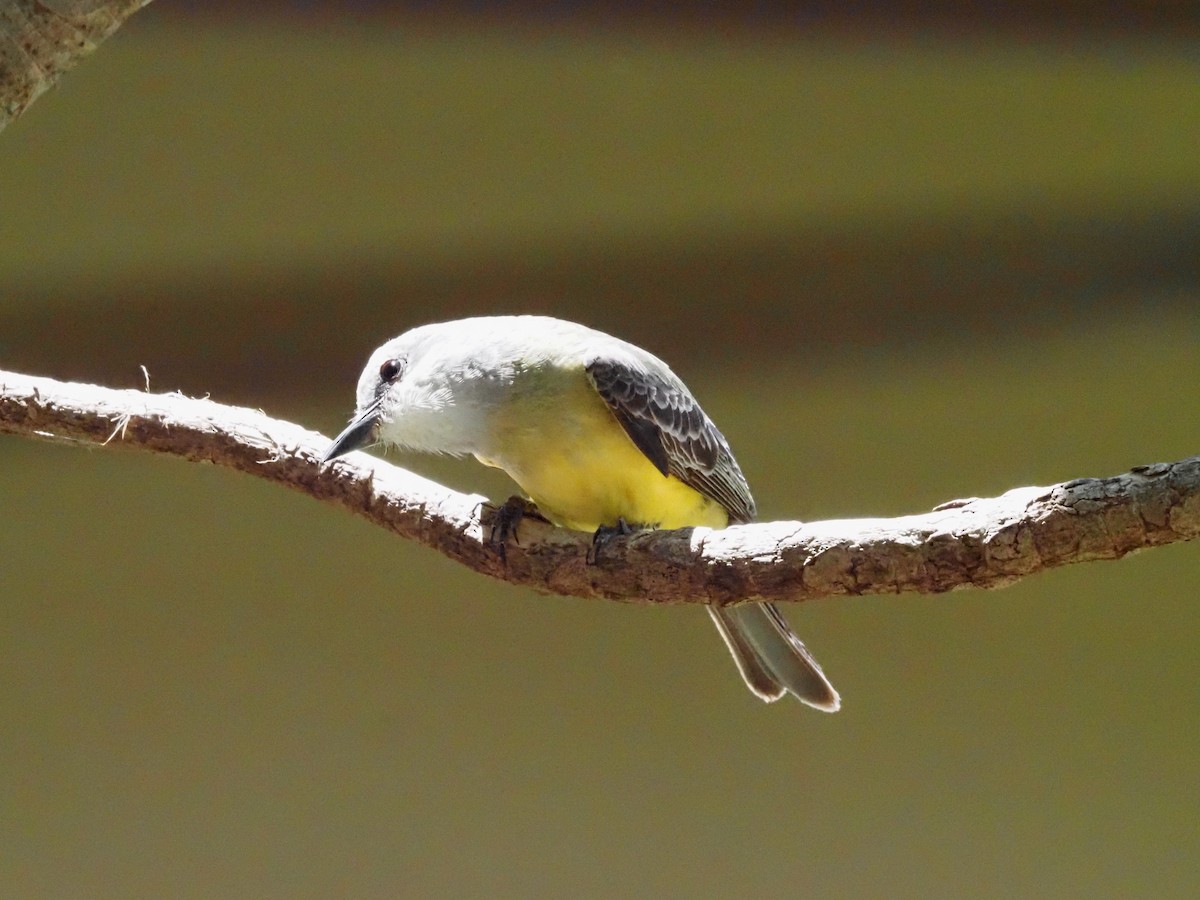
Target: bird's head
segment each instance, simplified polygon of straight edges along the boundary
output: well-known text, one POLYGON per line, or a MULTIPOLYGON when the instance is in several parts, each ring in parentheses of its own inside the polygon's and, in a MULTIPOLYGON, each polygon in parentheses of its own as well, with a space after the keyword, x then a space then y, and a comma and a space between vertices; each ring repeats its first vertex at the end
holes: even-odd
POLYGON ((485 380, 469 335, 455 334, 444 324, 418 327, 380 346, 371 356, 358 381, 356 411, 351 420, 326 451, 321 460, 328 461, 350 452, 383 443, 423 452, 459 454, 475 452, 478 435, 483 427, 478 387, 485 380))

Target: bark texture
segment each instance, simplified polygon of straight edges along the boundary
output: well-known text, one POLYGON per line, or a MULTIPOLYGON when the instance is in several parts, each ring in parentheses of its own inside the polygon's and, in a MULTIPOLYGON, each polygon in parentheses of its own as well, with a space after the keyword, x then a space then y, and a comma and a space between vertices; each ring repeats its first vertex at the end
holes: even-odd
POLYGON ((1142 466, 1109 478, 1082 478, 1047 487, 1022 487, 995 498, 951 501, 925 514, 886 519, 754 523, 720 530, 701 528, 639 533, 607 543, 596 563, 588 563, 591 537, 526 520, 503 554, 490 540, 491 509, 483 496, 460 494, 379 459, 357 452, 322 468, 318 461, 329 438, 256 411, 192 398, 63 382, 0 371, 0 432, 95 445, 121 444, 229 467, 288 486, 347 509, 399 535, 423 543, 484 574, 544 592, 633 602, 726 604, 752 600, 796 601, 827 596, 911 592, 942 592, 965 587, 999 587, 1044 570, 1072 563, 1118 558, 1136 550, 1200 536, 1200 457, 1142 466))
POLYGON ((59 76, 89 54, 131 14, 146 4, 150 0, 0 0, 0 131, 19 115, 58 80, 59 76))

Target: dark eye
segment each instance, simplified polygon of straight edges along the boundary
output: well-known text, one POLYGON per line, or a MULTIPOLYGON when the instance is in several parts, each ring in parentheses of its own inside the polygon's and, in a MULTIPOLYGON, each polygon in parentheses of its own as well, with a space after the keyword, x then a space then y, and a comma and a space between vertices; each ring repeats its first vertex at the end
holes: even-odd
POLYGON ((404 359, 388 359, 381 365, 379 374, 382 381, 389 384, 394 382, 400 378, 404 370, 404 359))

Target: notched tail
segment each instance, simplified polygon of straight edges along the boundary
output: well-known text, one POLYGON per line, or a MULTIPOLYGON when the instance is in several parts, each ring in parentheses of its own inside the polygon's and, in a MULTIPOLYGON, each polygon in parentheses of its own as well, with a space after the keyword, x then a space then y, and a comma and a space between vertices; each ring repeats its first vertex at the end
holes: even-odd
POLYGON ((840 707, 840 697, 823 673, 820 666, 792 630, 774 604, 760 603, 730 607, 708 606, 709 611, 748 688, 765 702, 773 702, 788 692, 809 706, 825 712, 836 712, 840 707))

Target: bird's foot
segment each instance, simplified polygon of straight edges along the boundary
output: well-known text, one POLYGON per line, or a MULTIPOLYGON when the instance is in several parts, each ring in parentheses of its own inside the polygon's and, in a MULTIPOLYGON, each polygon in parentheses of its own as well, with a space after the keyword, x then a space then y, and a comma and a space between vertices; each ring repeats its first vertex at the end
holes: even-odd
POLYGON ((492 507, 493 511, 488 543, 495 548, 502 560, 506 562, 506 546, 510 539, 519 546, 518 525, 525 518, 548 523, 549 521, 531 500, 514 495, 498 507, 492 507))
POLYGON ((631 525, 623 518, 618 518, 617 524, 613 526, 601 525, 594 533, 591 547, 587 557, 588 564, 594 565, 599 564, 602 552, 605 546, 617 537, 630 535, 640 531, 649 530, 651 526, 636 524, 631 525))

